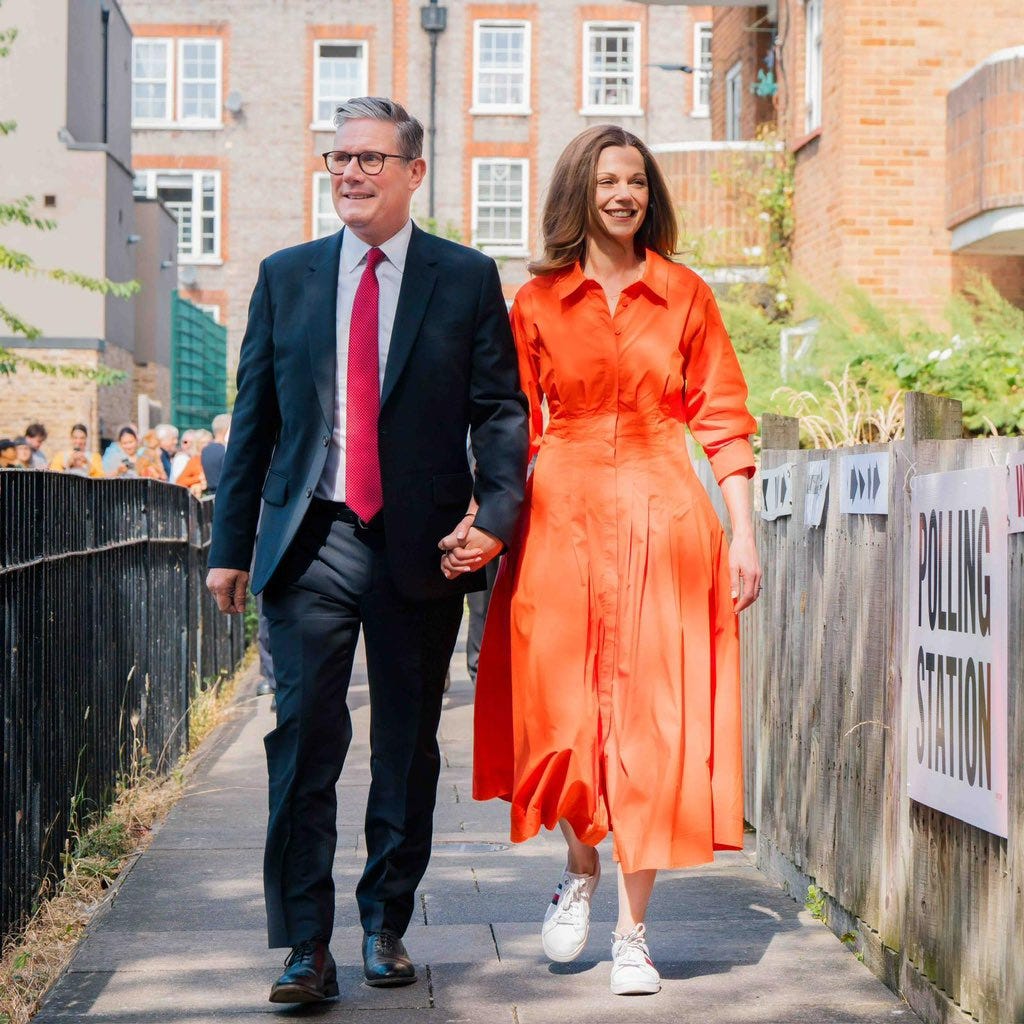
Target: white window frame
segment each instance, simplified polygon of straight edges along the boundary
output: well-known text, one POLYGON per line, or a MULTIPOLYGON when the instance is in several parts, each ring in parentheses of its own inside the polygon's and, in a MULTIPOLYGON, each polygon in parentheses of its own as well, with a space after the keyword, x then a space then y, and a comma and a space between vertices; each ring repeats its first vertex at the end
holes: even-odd
POLYGON ((471 194, 472 211, 471 228, 473 245, 492 255, 523 256, 529 255, 529 231, 530 209, 529 186, 530 162, 528 158, 483 157, 473 159, 471 194), (522 197, 521 201, 522 215, 522 230, 520 239, 516 241, 483 239, 479 237, 478 224, 479 194, 479 170, 483 164, 497 164, 518 165, 522 167, 522 197))
POLYGON ((314 240, 328 236, 337 232, 341 227, 341 222, 331 203, 331 214, 334 217, 332 231, 320 233, 320 229, 323 216, 320 209, 319 200, 320 187, 324 181, 328 182, 328 196, 331 192, 329 185, 332 176, 327 172, 314 172, 312 180, 311 229, 311 238, 314 240))
POLYGON ((823 42, 823 0, 805 0, 804 10, 805 20, 804 130, 807 134, 821 128, 822 121, 821 114, 823 66, 822 58, 823 42))
POLYGON ((710 95, 712 72, 710 60, 710 45, 708 48, 708 62, 704 61, 702 39, 706 36, 710 43, 713 23, 709 21, 694 22, 693 72, 692 77, 693 103, 691 117, 708 117, 710 112, 710 95), (704 102, 701 102, 701 92, 705 93, 704 102))
POLYGON ((643 116, 641 97, 642 40, 641 23, 637 21, 586 21, 583 25, 583 57, 582 92, 580 114, 624 117, 643 116), (590 69, 591 40, 596 33, 609 30, 629 31, 633 37, 634 51, 634 67, 632 72, 633 102, 622 104, 593 104, 589 102, 591 80, 594 76, 590 69))
POLYGON ((742 61, 737 61, 728 71, 725 78, 725 140, 730 141, 739 141, 742 136, 742 61))
MULTIPOLYGON (((132 127, 165 127, 173 124, 175 96, 174 79, 174 40, 170 38, 141 36, 133 38, 131 55, 132 85, 132 127), (162 118, 136 118, 135 113, 135 90, 136 80, 135 76, 136 46, 140 44, 154 45, 159 44, 164 47, 166 60, 166 77, 164 81, 166 89, 166 116, 162 118)), ((145 82, 155 82, 160 80, 146 78, 145 82)))
POLYGON ((531 22, 520 19, 479 19, 474 22, 473 51, 473 95, 470 115, 527 115, 531 113, 530 103, 532 58, 531 43, 531 22), (480 100, 480 33, 484 28, 517 28, 523 30, 523 64, 522 68, 523 88, 523 102, 518 104, 487 103, 480 100))
POLYGON ((369 94, 368 76, 369 72, 369 41, 365 39, 330 38, 314 40, 312 57, 313 63, 313 90, 310 128, 319 131, 334 131, 333 120, 318 120, 318 110, 321 96, 320 63, 320 49, 324 46, 355 46, 361 49, 362 54, 361 67, 361 75, 357 90, 352 96, 364 96, 369 94))
POLYGON ((221 324, 221 308, 219 304, 211 304, 192 302, 196 307, 210 316, 216 324, 221 324))
POLYGON ((222 41, 219 37, 205 36, 190 36, 177 39, 175 75, 176 81, 175 97, 176 107, 176 118, 175 127, 188 128, 222 127, 223 82, 222 41), (187 44, 213 44, 215 51, 216 75, 215 83, 216 87, 215 112, 213 117, 205 118, 199 117, 185 118, 183 114, 184 103, 183 99, 184 81, 184 49, 187 44))
POLYGON ((159 199, 157 181, 160 176, 169 175, 192 179, 193 226, 191 252, 187 253, 178 250, 178 265, 220 265, 224 262, 221 256, 223 227, 222 222, 222 178, 220 169, 169 168, 147 169, 136 171, 136 177, 145 179, 145 196, 150 199, 159 199), (214 207, 213 211, 214 229, 214 253, 202 253, 202 180, 204 176, 212 176, 214 184, 214 207), (197 208, 200 214, 196 218, 197 208))

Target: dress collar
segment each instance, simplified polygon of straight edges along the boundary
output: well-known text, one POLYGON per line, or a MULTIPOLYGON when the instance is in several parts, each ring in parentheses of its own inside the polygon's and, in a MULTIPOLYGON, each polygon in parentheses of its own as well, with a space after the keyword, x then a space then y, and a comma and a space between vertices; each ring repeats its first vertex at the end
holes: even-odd
MULTIPOLYGON (((667 302, 670 261, 648 249, 645 255, 645 267, 643 275, 627 290, 640 286, 644 288, 655 298, 663 303, 667 302)), ((578 261, 560 274, 554 286, 556 292, 561 300, 566 300, 573 296, 587 284, 597 284, 594 280, 586 276, 578 261)))

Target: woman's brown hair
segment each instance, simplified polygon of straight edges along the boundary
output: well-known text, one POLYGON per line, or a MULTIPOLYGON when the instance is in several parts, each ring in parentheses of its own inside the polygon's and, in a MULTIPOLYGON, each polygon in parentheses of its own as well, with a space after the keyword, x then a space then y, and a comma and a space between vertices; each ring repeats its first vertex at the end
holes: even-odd
POLYGON ((676 250, 678 227, 667 184, 651 152, 639 138, 617 125, 595 125, 582 132, 568 144, 556 163, 542 218, 544 253, 540 259, 531 263, 528 268, 532 274, 550 274, 586 260, 587 235, 598 228, 599 223, 594 199, 597 165, 602 151, 609 147, 632 147, 637 149, 643 158, 648 184, 649 200, 645 218, 634 238, 635 253, 641 259, 648 248, 669 259, 676 250))

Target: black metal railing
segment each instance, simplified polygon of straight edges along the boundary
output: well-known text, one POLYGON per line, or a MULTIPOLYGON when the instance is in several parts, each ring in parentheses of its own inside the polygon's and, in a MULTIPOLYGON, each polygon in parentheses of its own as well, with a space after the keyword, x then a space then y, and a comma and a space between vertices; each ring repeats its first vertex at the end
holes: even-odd
POLYGON ((0 938, 25 919, 45 877, 59 875, 61 854, 75 821, 110 804, 119 775, 141 765, 166 774, 187 750, 190 701, 214 679, 236 667, 245 647, 242 616, 221 616, 204 586, 213 508, 212 498, 198 501, 182 488, 151 480, 97 480, 44 472, 2 471, 0 475, 0 926, 0 938))

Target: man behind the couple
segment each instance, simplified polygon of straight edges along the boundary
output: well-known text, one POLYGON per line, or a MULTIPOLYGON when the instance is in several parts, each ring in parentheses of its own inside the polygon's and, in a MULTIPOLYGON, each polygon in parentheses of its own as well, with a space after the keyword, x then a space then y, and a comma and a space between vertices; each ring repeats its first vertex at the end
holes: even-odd
POLYGON ((260 266, 240 355, 232 431, 218 490, 208 584, 223 611, 242 611, 248 589, 262 594, 277 676, 277 726, 265 738, 270 787, 264 882, 270 945, 291 950, 269 999, 282 1003, 314 1002, 339 995, 330 944, 334 921, 335 790, 352 734, 346 699, 357 639, 364 636, 371 708, 371 781, 365 819, 366 864, 355 893, 362 922, 364 977, 371 987, 415 983, 416 969, 403 941, 429 857, 440 758, 436 738, 445 680, 467 593, 485 588, 485 566, 507 551, 488 614, 477 681, 474 795, 509 799, 514 841, 559 826, 567 842, 566 863, 552 866, 553 900, 537 908, 539 941, 555 962, 575 960, 588 940, 590 900, 602 876, 596 845, 612 833, 620 907, 612 941, 611 992, 622 995, 658 992, 660 979, 647 944, 645 914, 658 870, 706 863, 716 850, 743 846, 737 613, 757 599, 761 573, 752 537, 747 480, 753 469, 745 384, 711 292, 695 274, 672 260, 677 234, 672 204, 658 166, 642 141, 614 125, 597 125, 570 142, 556 166, 543 216, 544 251, 508 316, 495 262, 478 251, 426 234, 410 219, 411 200, 426 176, 422 124, 392 100, 364 96, 336 109, 334 148, 324 155, 342 231, 268 256, 260 266), (730 545, 690 465, 683 438, 687 425, 710 456, 734 526, 730 545))

